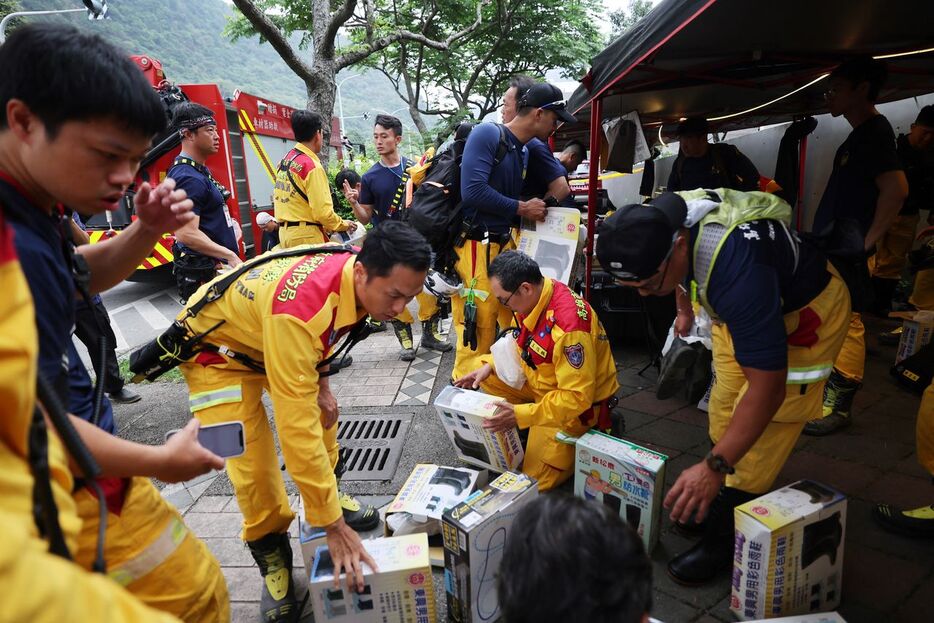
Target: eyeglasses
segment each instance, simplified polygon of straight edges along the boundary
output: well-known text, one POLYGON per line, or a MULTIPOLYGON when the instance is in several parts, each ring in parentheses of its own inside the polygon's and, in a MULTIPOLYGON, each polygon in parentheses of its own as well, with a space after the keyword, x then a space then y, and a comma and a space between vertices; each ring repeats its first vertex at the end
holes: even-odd
POLYGON ((517 293, 519 288, 521 288, 521 284, 517 289, 512 291, 509 296, 505 298, 505 300, 500 297, 496 297, 498 301, 502 306, 506 307, 513 296, 517 293))
POLYGON ((555 101, 539 106, 539 108, 547 110, 562 109, 566 107, 566 102, 564 99, 555 101))

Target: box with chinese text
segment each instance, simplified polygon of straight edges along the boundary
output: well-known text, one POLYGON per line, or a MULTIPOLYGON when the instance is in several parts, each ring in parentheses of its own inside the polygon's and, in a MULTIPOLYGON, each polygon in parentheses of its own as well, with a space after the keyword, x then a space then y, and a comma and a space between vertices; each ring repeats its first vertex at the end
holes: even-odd
POLYGON ((436 399, 434 405, 447 434, 457 451, 459 458, 468 463, 500 472, 516 469, 522 463, 524 452, 516 428, 503 432, 491 432, 483 427, 484 420, 492 416, 497 408, 495 403, 505 399, 476 391, 449 386, 443 389, 436 399))

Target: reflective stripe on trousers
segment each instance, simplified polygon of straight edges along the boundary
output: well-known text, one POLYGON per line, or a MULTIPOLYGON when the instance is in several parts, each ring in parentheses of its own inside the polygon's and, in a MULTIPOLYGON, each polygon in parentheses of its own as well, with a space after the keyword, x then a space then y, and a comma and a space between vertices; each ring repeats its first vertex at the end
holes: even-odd
POLYGON ((160 565, 173 553, 188 534, 188 529, 178 518, 172 518, 161 535, 137 556, 116 568, 109 570, 108 575, 112 580, 125 587, 148 574, 160 565))

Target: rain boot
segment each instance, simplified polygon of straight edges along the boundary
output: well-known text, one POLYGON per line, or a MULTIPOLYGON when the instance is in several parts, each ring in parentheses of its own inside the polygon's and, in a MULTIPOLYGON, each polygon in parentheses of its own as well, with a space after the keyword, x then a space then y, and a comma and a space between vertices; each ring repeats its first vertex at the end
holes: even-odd
POLYGON ((734 549, 734 508, 739 505, 755 498, 757 495, 729 487, 723 487, 708 510, 708 515, 703 522, 704 532, 699 541, 689 550, 672 558, 668 564, 668 574, 677 583, 688 586, 698 586, 707 583, 728 572, 732 565, 734 549))
POLYGON ((422 332, 421 347, 443 353, 449 351, 453 348, 452 344, 448 342, 446 336, 440 332, 441 319, 440 314, 435 314, 431 319, 422 322, 422 332))
POLYGON ((288 533, 280 534, 273 533, 256 540, 247 542, 248 547, 260 570, 263 580, 263 588, 260 605, 263 622, 296 621, 298 608, 292 575, 292 553, 288 533))
POLYGON ((415 350, 411 325, 395 319, 391 321, 396 336, 399 341, 402 348, 400 352, 400 360, 405 361, 411 361, 415 359, 415 350))
POLYGON ((861 387, 861 383, 845 378, 834 369, 825 385, 822 417, 811 421, 807 422, 803 430, 804 434, 815 436, 824 436, 851 425, 851 411, 853 400, 857 391, 861 387))

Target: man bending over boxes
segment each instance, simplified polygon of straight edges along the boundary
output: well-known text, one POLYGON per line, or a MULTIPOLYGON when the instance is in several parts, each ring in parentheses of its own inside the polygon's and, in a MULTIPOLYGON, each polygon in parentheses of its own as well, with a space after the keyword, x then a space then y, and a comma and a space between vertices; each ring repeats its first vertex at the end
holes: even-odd
POLYGON ((519 330, 513 359, 524 375, 510 385, 501 378, 506 360, 490 354, 482 356, 482 367, 455 381, 457 387, 477 389, 504 398, 495 414, 483 425, 492 430, 529 429, 523 472, 537 480, 541 491, 552 489, 572 477, 574 461, 574 439, 593 427, 609 428, 609 411, 615 406, 618 387, 615 365, 605 331, 591 307, 562 283, 550 278, 546 279, 533 259, 517 251, 507 251, 496 257, 489 267, 491 290, 501 305, 510 309, 516 317, 519 330))

